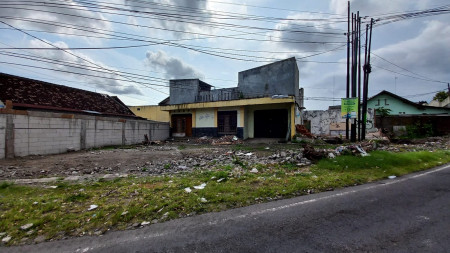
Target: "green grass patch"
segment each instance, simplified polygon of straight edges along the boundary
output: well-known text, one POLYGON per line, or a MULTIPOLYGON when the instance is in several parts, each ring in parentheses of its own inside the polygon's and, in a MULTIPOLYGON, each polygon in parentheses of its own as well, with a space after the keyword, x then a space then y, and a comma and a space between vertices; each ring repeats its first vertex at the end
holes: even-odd
POLYGON ((146 221, 160 222, 181 217, 245 206, 266 201, 333 189, 383 179, 391 175, 401 176, 408 173, 433 167, 450 162, 450 150, 431 152, 392 153, 380 151, 372 152, 369 157, 340 156, 335 159, 325 159, 310 168, 300 168, 293 164, 258 164, 250 166, 237 161, 227 165, 217 166, 206 171, 195 171, 191 173, 154 177, 131 177, 108 181, 102 180, 80 184, 67 184, 60 182, 56 189, 34 186, 24 186, 5 183, 0 183, 0 232, 5 232, 13 238, 7 245, 15 245, 25 238, 26 242, 31 243, 35 237, 43 235, 48 239, 58 239, 69 236, 77 236, 83 234, 97 234, 109 230, 127 229, 131 224, 146 221), (20 231, 20 226, 33 222, 33 227, 28 231, 20 231), (206 183, 205 189, 199 190, 193 187, 206 183), (96 209, 88 210, 91 205, 98 205, 96 209), (189 193, 185 191, 188 186, 193 190, 189 193), (257 168, 257 173, 250 172, 252 168, 257 168))

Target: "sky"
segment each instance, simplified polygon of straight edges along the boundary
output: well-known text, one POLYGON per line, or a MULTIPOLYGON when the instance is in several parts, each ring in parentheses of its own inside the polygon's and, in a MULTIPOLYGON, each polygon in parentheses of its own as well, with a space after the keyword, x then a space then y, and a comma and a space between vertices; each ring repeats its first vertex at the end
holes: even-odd
MULTIPOLYGON (((169 79, 199 78, 217 88, 237 87, 238 72, 291 57, 296 57, 300 75, 300 87, 304 88, 305 110, 325 110, 330 106, 340 104, 340 99, 346 96, 346 63, 347 1, 337 0, 306 1, 290 0, 217 0, 97 0, 1 0, 0 8, 0 72, 117 96, 128 105, 156 105, 169 95, 169 79)), ((351 11, 361 13, 363 30, 361 39, 365 41, 365 27, 373 17, 375 22, 372 34, 371 62, 372 68, 369 80, 369 97, 386 90, 415 102, 422 101, 430 102, 436 93, 447 89, 450 77, 450 0, 351 0, 351 11), (433 12, 420 12, 439 7, 433 12)))

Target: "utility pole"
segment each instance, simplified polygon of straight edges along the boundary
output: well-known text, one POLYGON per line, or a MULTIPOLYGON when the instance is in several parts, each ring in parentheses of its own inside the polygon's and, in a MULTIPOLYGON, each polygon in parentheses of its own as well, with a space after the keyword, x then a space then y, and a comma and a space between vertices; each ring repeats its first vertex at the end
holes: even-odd
POLYGON ((360 108, 361 102, 361 19, 359 16, 359 11, 358 13, 358 59, 358 141, 361 141, 361 112, 360 108))
MULTIPOLYGON (((347 70, 346 89, 346 98, 349 98, 350 82, 350 1, 348 1, 348 22, 347 41, 347 70)), ((349 137, 349 126, 348 128, 349 123, 349 119, 347 117, 346 120, 346 138, 348 141, 349 137)))
POLYGON ((366 119, 367 111, 368 86, 369 76, 369 75, 371 71, 370 58, 371 45, 372 33, 372 29, 374 21, 372 17, 370 24, 370 33, 368 32, 369 28, 369 25, 366 25, 366 42, 365 59, 365 63, 363 68, 364 72, 363 97, 363 109, 362 113, 363 115, 362 140, 366 139, 365 138, 366 126, 367 117, 366 119))

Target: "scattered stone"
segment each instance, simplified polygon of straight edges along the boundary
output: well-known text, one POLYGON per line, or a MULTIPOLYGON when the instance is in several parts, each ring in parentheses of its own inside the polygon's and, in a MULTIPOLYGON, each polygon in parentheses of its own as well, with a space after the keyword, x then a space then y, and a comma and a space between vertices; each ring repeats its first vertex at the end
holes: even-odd
POLYGON ((0 235, 0 237, 2 237, 6 235, 6 232, 1 232, 0 235))
POLYGON ((47 238, 43 235, 40 235, 38 236, 34 239, 35 244, 36 243, 41 243, 45 241, 46 239, 47 238))
POLYGON ((206 183, 203 183, 197 186, 194 186, 195 189, 200 190, 204 189, 206 185, 206 183))
POLYGON ((221 178, 216 181, 218 182, 223 182, 221 181, 225 180, 225 178, 221 178))
POLYGON ((254 168, 253 169, 249 171, 252 173, 258 173, 259 172, 258 169, 254 168))
POLYGON ((201 199, 200 197, 200 202, 205 203, 208 201, 206 199, 202 197, 201 199))
POLYGON ((186 191, 184 192, 191 193, 192 191, 193 190, 189 187, 188 187, 184 189, 186 191))
POLYGON ((37 205, 39 203, 35 201, 34 203, 33 201, 33 205, 37 205))
POLYGON ((328 153, 328 158, 333 159, 336 157, 333 153, 329 152, 331 153, 328 153))
POLYGON ((128 211, 125 211, 121 213, 121 216, 126 216, 124 215, 128 214, 128 211))
POLYGON ((34 230, 31 230, 26 233, 28 235, 32 235, 34 232, 34 230))
POLYGON ((11 236, 7 236, 3 238, 2 241, 3 243, 7 243, 13 238, 11 236))
POLYGON ((98 208, 98 205, 90 205, 89 209, 87 210, 89 211, 94 210, 98 208))
POLYGON ((151 223, 147 221, 145 221, 141 223, 141 226, 145 226, 151 223))
POLYGON ((392 175, 387 177, 390 179, 395 179, 397 177, 394 175, 392 175))
POLYGON ((34 224, 33 223, 30 223, 26 224, 20 227, 21 230, 27 230, 31 228, 31 226, 32 228, 34 224))

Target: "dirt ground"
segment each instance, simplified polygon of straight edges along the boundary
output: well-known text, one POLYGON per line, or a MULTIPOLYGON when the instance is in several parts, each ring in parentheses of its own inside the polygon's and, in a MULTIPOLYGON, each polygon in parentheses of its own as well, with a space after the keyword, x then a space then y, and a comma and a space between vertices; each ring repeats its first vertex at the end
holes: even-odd
MULTIPOLYGON (((55 155, 19 157, 14 159, 0 159, 0 181, 7 180, 56 177, 61 178, 73 177, 97 178, 107 175, 125 176, 130 175, 155 175, 190 171, 196 169, 208 169, 209 166, 232 163, 236 156, 249 163, 291 162, 302 163, 302 146, 298 144, 257 144, 247 143, 236 145, 198 145, 190 143, 173 143, 169 142, 157 145, 143 145, 121 148, 108 148, 73 152, 55 155)), ((440 138, 428 139, 407 143, 388 144, 383 146, 378 145, 377 149, 392 151, 448 149, 450 145, 450 137, 440 138)), ((362 145, 371 146, 372 142, 367 142, 362 145)), ((328 148, 328 152, 333 150, 328 148)))

